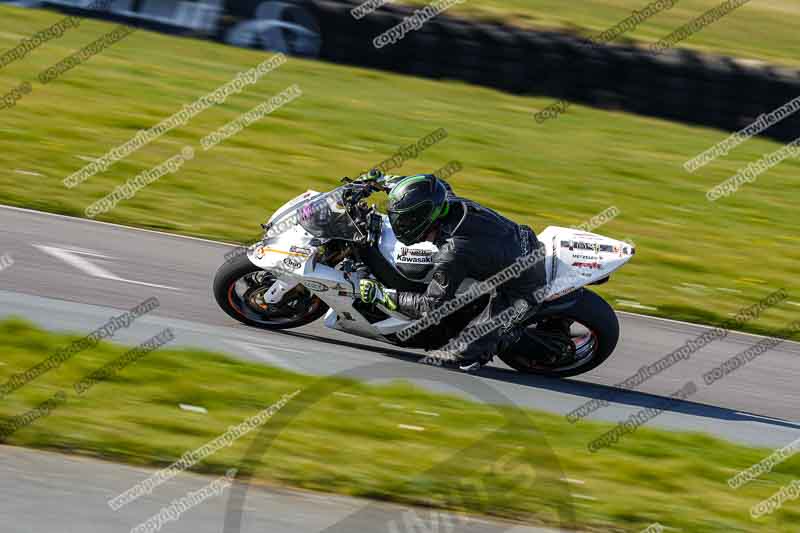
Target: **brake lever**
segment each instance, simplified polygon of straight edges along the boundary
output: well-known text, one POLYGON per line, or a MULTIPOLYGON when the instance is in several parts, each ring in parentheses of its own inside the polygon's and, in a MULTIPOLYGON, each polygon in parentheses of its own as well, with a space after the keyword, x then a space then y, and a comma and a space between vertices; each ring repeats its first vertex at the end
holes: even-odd
POLYGON ((368 245, 377 245, 382 234, 382 220, 377 211, 377 207, 373 204, 365 215, 368 240, 368 245))

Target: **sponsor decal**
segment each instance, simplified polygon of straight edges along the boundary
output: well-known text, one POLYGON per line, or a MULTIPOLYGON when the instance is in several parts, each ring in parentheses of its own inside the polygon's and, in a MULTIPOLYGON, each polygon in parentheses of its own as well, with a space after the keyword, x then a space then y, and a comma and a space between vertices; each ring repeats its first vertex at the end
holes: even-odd
POLYGON ((433 255, 433 250, 418 249, 406 247, 401 247, 401 255, 406 256, 429 256, 433 255))
POLYGON ((574 267, 583 268, 596 269, 600 269, 602 268, 602 264, 597 262, 575 262, 571 265, 574 267))
POLYGON ((554 294, 550 297, 551 300, 554 299, 558 298, 576 290, 575 288, 568 288, 563 290, 562 290, 554 294))
POLYGON ((571 251, 576 250, 584 250, 591 251, 595 253, 604 252, 615 252, 615 246, 601 244, 594 242, 570 241, 561 241, 561 245, 563 248, 567 248, 571 251))
POLYGON ((398 256, 396 261, 400 263, 411 263, 428 264, 432 264, 432 259, 429 257, 410 257, 398 256))
MULTIPOLYGON (((257 253, 260 253, 262 258, 266 253, 276 253, 284 255, 303 257, 307 257, 310 253, 306 254, 301 252, 281 250, 264 246, 262 246, 257 248, 257 253)), ((299 248, 303 250, 303 248, 299 248)))
POLYGON ((594 260, 598 259, 598 257, 594 255, 588 255, 572 254, 572 257, 575 259, 594 260))
POLYGON ((428 264, 432 263, 432 257, 435 252, 431 250, 402 247, 396 258, 396 262, 411 263, 415 263, 428 264))
POLYGON ((305 280, 301 283, 310 290, 317 292, 324 292, 329 290, 329 287, 321 283, 315 281, 305 280))
POLYGON ((346 286, 338 282, 335 287, 332 287, 332 290, 337 291, 338 296, 343 297, 351 297, 355 296, 355 293, 352 284, 346 286))
POLYGON ((312 250, 308 248, 301 247, 295 246, 291 246, 290 248, 290 252, 301 256, 306 257, 310 256, 312 254, 312 250))
POLYGON ((254 254, 256 258, 260 260, 261 259, 265 256, 265 249, 261 246, 259 246, 255 248, 254 254))
POLYGON ((301 267, 302 263, 292 257, 288 257, 283 260, 283 264, 287 267, 291 269, 297 269, 301 267))

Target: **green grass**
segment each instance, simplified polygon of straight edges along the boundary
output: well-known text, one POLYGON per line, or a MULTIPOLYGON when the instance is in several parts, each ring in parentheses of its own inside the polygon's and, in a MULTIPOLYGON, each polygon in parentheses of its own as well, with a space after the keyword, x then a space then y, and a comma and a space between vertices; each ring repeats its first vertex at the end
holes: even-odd
MULTIPOLYGON (((753 0, 680 43, 680 47, 795 66, 800 63, 796 53, 796 26, 791 22, 800 15, 800 4, 792 0, 753 0)), ((565 30, 588 36, 593 36, 613 27, 630 16, 634 10, 642 10, 652 0, 583 0, 576 2, 556 0, 468 0, 447 11, 464 17, 500 21, 524 27, 565 30)), ((713 8, 722 4, 724 0, 677 0, 676 5, 651 17, 632 31, 619 38, 616 43, 632 40, 645 44, 654 43, 713 8)), ((431 0, 402 0, 402 3, 421 6, 429 4, 431 0)))
MULTIPOLYGON (((443 83, 292 58, 254 86, 207 111, 75 189, 66 190, 61 181, 87 163, 78 157, 97 157, 132 138, 139 129, 150 127, 270 56, 265 53, 144 32, 136 33, 45 87, 35 82, 36 74, 108 30, 108 23, 89 22, 30 53, 25 59, 0 70, 0 93, 30 79, 35 89, 14 107, 0 112, 0 202, 75 216, 136 174, 159 164, 190 143, 198 154, 177 173, 162 178, 99 219, 190 235, 244 242, 257 239, 260 223, 283 202, 307 189, 329 190, 342 175, 355 175, 441 126, 450 136, 399 170, 410 173, 434 170, 455 159, 465 168, 451 179, 454 189, 540 231, 547 225, 574 226, 615 205, 622 213, 596 232, 637 243, 637 256, 598 291, 613 303, 630 300, 655 308, 650 314, 718 323, 781 286, 787 289, 790 301, 800 302, 797 285, 800 269, 797 161, 788 159, 733 196, 710 205, 704 193, 779 144, 753 139, 691 176, 680 165, 727 136, 722 132, 574 105, 558 119, 537 125, 532 114, 550 104, 550 99, 521 97, 458 83, 443 83), (199 139, 296 82, 303 96, 208 152, 199 149, 199 139)), ((4 7, 0 11, 6 31, 0 35, 1 48, 58 20, 53 13, 4 7)), ((784 302, 744 328, 758 332, 778 331, 797 316, 798 307, 784 302)))
MULTIPOLYGON (((10 435, 9 444, 78 454, 139 465, 166 466, 290 393, 303 391, 264 426, 281 424, 283 411, 298 408, 265 455, 243 459, 256 434, 247 435, 196 465, 195 471, 218 475, 232 466, 252 473, 255 481, 456 510, 476 511, 535 524, 555 525, 554 508, 574 494, 596 499, 574 498, 575 528, 598 531, 638 531, 655 521, 684 532, 791 531, 800 514, 791 501, 775 514, 753 523, 748 509, 800 475, 800 463, 791 458, 771 473, 735 491, 727 487, 726 479, 772 452, 743 447, 698 434, 675 433, 643 428, 612 447, 590 455, 585 445, 611 426, 583 421, 571 426, 561 416, 474 403, 459 397, 434 394, 398 381, 380 386, 329 378, 318 379, 197 350, 161 348, 78 396, 71 386, 91 372, 122 355, 125 348, 101 342, 2 399, 0 413, 3 420, 20 415, 62 390, 68 399, 48 415, 10 435), (181 403, 205 407, 207 415, 179 409, 181 403), (584 485, 555 484, 561 476, 585 481, 584 485), (399 424, 424 427, 424 432, 399 428, 399 424), (438 418, 413 411, 438 413, 438 418)), ((0 322, 0 344, 4 345, 0 382, 40 362, 76 337, 49 333, 14 319, 0 322)))

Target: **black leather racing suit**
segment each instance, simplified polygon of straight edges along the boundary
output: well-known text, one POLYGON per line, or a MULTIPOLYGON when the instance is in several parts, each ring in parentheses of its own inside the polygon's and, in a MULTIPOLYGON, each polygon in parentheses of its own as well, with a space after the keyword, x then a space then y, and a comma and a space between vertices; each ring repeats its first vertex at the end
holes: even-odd
MULTIPOLYGON (((446 301, 453 298, 464 280, 468 278, 477 281, 483 281, 493 276, 524 255, 532 254, 540 246, 533 231, 529 227, 519 225, 492 210, 472 201, 451 195, 448 199, 450 206, 448 215, 441 223, 435 243, 439 250, 433 257, 433 277, 425 293, 399 292, 397 296, 399 311, 409 316, 418 318, 441 306, 446 301)), ((521 275, 508 281, 499 287, 482 312, 465 328, 460 337, 471 340, 475 335, 467 336, 471 329, 489 321, 515 305, 519 308, 518 300, 523 299, 531 310, 536 303, 534 293, 546 283, 544 261, 537 261, 533 267, 523 271, 521 275)), ((465 361, 484 360, 497 353, 510 331, 510 327, 501 327, 451 351, 452 355, 465 361)))

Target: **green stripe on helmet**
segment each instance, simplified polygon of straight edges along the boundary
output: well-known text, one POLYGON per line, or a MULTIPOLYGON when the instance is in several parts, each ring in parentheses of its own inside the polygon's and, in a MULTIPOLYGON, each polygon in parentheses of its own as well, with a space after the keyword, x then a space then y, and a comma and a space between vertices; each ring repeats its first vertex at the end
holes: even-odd
POLYGON ((427 179, 427 175, 417 175, 404 178, 390 191, 389 198, 396 200, 403 190, 410 185, 427 179))
POLYGON ((446 199, 444 203, 444 204, 440 211, 434 219, 435 220, 438 218, 443 218, 447 216, 449 212, 449 203, 446 199))

